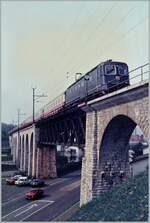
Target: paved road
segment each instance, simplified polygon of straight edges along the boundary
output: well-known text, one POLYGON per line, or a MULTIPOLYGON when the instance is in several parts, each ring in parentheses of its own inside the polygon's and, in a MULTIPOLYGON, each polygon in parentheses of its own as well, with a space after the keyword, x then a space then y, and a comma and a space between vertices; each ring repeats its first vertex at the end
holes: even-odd
POLYGON ((40 221, 48 221, 53 219, 62 213, 67 209, 74 204, 79 201, 80 191, 80 170, 66 175, 64 177, 49 181, 47 186, 43 187, 45 195, 40 199, 32 201, 25 200, 25 193, 31 189, 30 187, 17 187, 14 185, 5 185, 2 178, 2 221, 40 221))

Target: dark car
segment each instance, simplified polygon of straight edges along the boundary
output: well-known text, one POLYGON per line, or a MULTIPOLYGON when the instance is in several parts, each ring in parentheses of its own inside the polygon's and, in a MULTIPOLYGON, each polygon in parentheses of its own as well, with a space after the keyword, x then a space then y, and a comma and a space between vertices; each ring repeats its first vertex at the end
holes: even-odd
POLYGON ((41 189, 36 189, 32 190, 26 193, 26 199, 32 200, 33 199, 37 199, 43 196, 44 191, 41 189))
POLYGON ((31 186, 34 187, 41 187, 45 185, 45 182, 43 180, 37 179, 33 179, 30 183, 31 186))

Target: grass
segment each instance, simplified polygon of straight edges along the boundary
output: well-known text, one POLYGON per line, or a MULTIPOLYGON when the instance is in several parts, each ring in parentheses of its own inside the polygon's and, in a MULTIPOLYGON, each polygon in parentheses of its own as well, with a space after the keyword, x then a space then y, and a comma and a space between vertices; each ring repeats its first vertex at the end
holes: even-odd
POLYGON ((103 194, 96 199, 80 208, 69 220, 70 221, 148 221, 148 171, 146 171, 141 174, 137 176, 133 179, 131 179, 127 182, 126 182, 119 186, 115 187, 107 193, 103 194))

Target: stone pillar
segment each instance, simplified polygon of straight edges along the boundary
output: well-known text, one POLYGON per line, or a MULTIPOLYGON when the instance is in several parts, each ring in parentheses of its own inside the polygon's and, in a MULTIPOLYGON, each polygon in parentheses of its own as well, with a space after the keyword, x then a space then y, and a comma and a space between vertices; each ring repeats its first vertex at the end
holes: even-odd
POLYGON ((24 163, 23 167, 23 171, 27 172, 26 171, 26 161, 27 157, 26 159, 27 154, 26 150, 26 146, 24 146, 24 162, 22 163, 24 163))
POLYGON ((16 156, 15 162, 17 167, 18 167, 18 147, 19 147, 18 143, 19 145, 18 140, 19 139, 17 135, 16 144, 15 151, 16 149, 15 154, 16 152, 15 156, 16 156))
POLYGON ((96 176, 97 170, 97 112, 95 111, 86 114, 86 139, 85 152, 84 156, 82 160, 82 164, 81 181, 80 200, 80 206, 81 206, 92 200, 93 196, 94 180, 96 176))
MULTIPOLYGON (((31 156, 31 152, 30 143, 29 144, 29 145, 27 157, 28 162, 27 165, 27 175, 29 176, 30 175, 31 167, 31 161, 32 163, 31 156)), ((30 142, 30 140, 28 141, 30 142)))
POLYGON ((33 150, 32 165, 32 176, 36 176, 37 164, 38 160, 37 159, 38 155, 37 157, 38 150, 37 146, 39 138, 39 129, 34 126, 33 129, 34 134, 33 137, 33 150))
POLYGON ((37 152, 36 167, 36 177, 38 178, 42 178, 42 174, 43 176, 42 171, 42 149, 41 148, 37 148, 37 152))
POLYGON ((33 152, 32 165, 33 163, 32 168, 32 176, 36 176, 36 167, 37 153, 37 148, 34 147, 33 150, 33 152))
POLYGON ((51 147, 47 147, 39 148, 37 150, 37 160, 36 173, 36 177, 43 178, 55 178, 57 177, 56 164, 56 147, 54 146, 49 146, 51 147))
POLYGON ((16 142, 15 143, 16 139, 15 141, 15 137, 12 136, 12 149, 13 159, 13 163, 16 163, 16 142))

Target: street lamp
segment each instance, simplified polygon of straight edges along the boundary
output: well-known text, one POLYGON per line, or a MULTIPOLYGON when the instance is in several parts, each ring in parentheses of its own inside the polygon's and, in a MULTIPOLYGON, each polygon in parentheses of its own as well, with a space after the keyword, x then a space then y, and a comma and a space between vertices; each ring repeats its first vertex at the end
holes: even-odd
POLYGON ((47 97, 47 95, 41 94, 36 95, 35 92, 36 88, 32 88, 33 94, 33 124, 35 121, 35 102, 38 102, 36 100, 42 97, 47 97))

